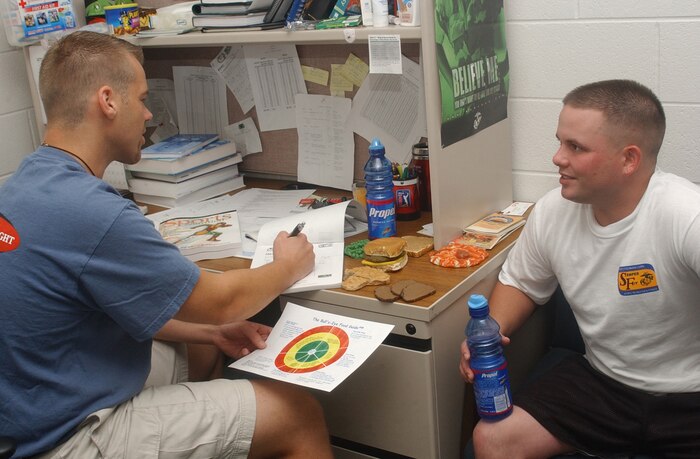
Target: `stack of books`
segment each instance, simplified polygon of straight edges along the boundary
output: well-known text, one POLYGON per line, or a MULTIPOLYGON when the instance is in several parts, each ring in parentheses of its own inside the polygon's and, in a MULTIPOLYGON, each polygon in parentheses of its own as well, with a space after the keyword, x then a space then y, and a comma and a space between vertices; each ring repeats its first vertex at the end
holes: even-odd
POLYGON ((243 157, 236 150, 235 143, 228 140, 219 139, 217 135, 208 134, 204 135, 178 134, 142 150, 142 158, 138 163, 126 166, 132 177, 128 180, 129 188, 138 202, 166 207, 176 207, 212 198, 244 187, 243 177, 237 168, 243 157))
POLYGON ((294 0, 201 0, 200 3, 195 3, 192 7, 193 16, 192 25, 200 28, 205 32, 209 31, 265 29, 284 26, 286 14, 294 0))
POLYGON ((480 247, 489 250, 511 233, 525 224, 526 220, 524 216, 512 215, 497 212, 488 215, 476 222, 463 229, 463 235, 453 242, 480 247))

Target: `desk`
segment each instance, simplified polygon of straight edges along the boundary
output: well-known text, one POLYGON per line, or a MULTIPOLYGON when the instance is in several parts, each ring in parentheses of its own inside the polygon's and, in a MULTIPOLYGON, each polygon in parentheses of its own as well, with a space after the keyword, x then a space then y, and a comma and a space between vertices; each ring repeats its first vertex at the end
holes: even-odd
MULTIPOLYGON (((427 255, 419 258, 411 258, 404 269, 391 275, 392 283, 402 279, 414 279, 435 286, 437 294, 410 304, 402 302, 382 303, 373 296, 374 287, 366 287, 355 292, 333 289, 283 295, 280 302, 283 306, 289 301, 308 307, 337 314, 396 325, 394 330, 374 354, 354 373, 331 393, 313 391, 323 406, 333 439, 336 458, 401 457, 454 459, 461 457, 460 444, 465 384, 458 373, 459 350, 468 316, 466 301, 470 293, 489 294, 507 254, 520 231, 519 229, 498 245, 481 265, 474 268, 457 269, 441 268, 431 264, 427 255)), ((249 267, 250 260, 231 258, 198 262, 204 269, 223 270, 249 267)), ((428 213, 424 213, 418 221, 398 222, 399 235, 413 234, 433 217, 428 213)), ((345 268, 359 266, 361 261, 345 257, 345 268)), ((367 237, 362 234, 348 238, 348 242, 367 237)))

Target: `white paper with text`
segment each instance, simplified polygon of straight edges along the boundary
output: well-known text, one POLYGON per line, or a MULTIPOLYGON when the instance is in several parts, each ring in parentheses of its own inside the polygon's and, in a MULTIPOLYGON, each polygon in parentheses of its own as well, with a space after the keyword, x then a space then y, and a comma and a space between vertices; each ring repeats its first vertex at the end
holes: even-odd
POLYGON ((386 324, 347 317, 306 308, 293 303, 288 303, 267 340, 265 349, 259 349, 233 363, 230 367, 246 371, 278 380, 330 392, 355 371, 374 352, 395 326, 386 324))

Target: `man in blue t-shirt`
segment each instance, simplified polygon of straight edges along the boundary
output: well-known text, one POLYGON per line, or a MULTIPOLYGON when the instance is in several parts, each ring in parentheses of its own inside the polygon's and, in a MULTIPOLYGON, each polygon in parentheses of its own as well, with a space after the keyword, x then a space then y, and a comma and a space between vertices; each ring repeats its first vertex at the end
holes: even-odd
POLYGON ((0 433, 18 440, 17 456, 68 457, 331 457, 328 433, 319 404, 302 389, 274 381, 208 380, 221 374, 222 353, 236 358, 263 346, 270 328, 244 321, 313 269, 314 253, 304 234, 293 237, 282 231, 274 243, 274 262, 259 268, 214 274, 200 269, 162 238, 133 202, 126 200, 100 178, 111 161, 133 164, 139 160, 146 123, 153 116, 144 104, 148 92, 141 49, 125 41, 95 32, 74 32, 52 46, 43 60, 40 73, 40 90, 48 122, 43 145, 27 158, 0 190, 0 315, 4 320, 0 332, 0 433))

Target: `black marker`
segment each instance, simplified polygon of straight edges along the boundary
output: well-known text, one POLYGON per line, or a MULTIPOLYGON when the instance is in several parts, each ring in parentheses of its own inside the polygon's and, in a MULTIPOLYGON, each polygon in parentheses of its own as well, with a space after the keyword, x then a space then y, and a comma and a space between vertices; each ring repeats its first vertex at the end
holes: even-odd
POLYGON ((290 237, 294 237, 298 235, 304 227, 305 226, 305 222, 300 222, 300 223, 296 225, 296 226, 292 231, 289 236, 290 237))

